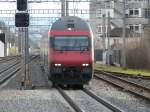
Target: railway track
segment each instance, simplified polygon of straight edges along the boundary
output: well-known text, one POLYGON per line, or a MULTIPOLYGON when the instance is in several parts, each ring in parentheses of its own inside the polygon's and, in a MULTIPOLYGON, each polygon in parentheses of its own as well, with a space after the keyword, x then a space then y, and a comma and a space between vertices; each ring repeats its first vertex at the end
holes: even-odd
MULTIPOLYGON (((6 66, 2 69, 0 71, 0 85, 7 81, 9 79, 13 76, 18 72, 21 70, 21 63, 20 62, 22 61, 19 60, 14 61, 12 64, 6 66)), ((37 56, 33 56, 33 58, 32 56, 30 61, 34 60, 37 56)))
POLYGON ((100 79, 109 83, 120 88, 122 88, 122 89, 127 91, 144 99, 148 101, 150 101, 150 88, 144 86, 134 82, 132 82, 128 80, 121 77, 119 77, 110 73, 108 73, 101 71, 96 71, 94 75, 96 78, 100 79))
MULTIPOLYGON (((108 73, 113 74, 120 77, 127 77, 141 79, 146 79, 150 80, 150 77, 148 76, 144 76, 140 74, 133 74, 135 75, 131 74, 123 73, 115 72, 105 71, 101 71, 104 72, 108 73)), ((99 70, 95 70, 95 72, 99 72, 99 70)))
MULTIPOLYGON (((97 96, 93 93, 85 88, 83 90, 79 90, 82 92, 87 95, 101 105, 102 105, 112 112, 124 112, 112 104, 97 96)), ((59 92, 69 104, 76 112, 85 112, 87 111, 83 109, 78 105, 77 104, 73 99, 73 98, 70 97, 70 95, 67 95, 70 93, 64 92, 66 91, 60 88, 58 86, 57 89, 59 92)), ((89 103, 87 100, 87 105, 89 103)))
POLYGON ((9 61, 18 59, 20 56, 10 56, 6 57, 1 57, 0 59, 0 63, 5 63, 9 61))
POLYGON ((10 56, 0 57, 0 60, 8 58, 16 57, 20 55, 15 55, 17 56, 10 56))
POLYGON ((21 68, 20 65, 21 64, 18 64, 14 66, 10 69, 12 70, 7 70, 2 74, 0 76, 0 84, 2 84, 14 75, 18 72, 19 72, 21 68))
POLYGON ((0 70, 0 74, 1 74, 10 69, 14 66, 20 63, 19 61, 14 61, 14 62, 8 65, 6 65, 0 70))

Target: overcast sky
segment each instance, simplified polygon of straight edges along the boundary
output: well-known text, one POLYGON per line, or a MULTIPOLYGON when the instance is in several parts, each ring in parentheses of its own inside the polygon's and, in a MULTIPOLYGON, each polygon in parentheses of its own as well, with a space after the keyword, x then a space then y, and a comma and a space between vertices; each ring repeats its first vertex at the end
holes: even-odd
MULTIPOLYGON (((43 3, 30 3, 28 7, 30 8, 28 9, 61 9, 61 3, 57 2, 54 3, 50 2, 49 3, 47 2, 43 3)), ((39 17, 37 18, 43 17, 47 17, 47 19, 38 19, 41 21, 31 21, 32 19, 30 20, 31 22, 31 24, 36 24, 34 25, 42 24, 51 25, 48 23, 53 20, 52 17, 58 17, 61 15, 59 14, 33 14, 29 16, 32 17, 39 17)), ((75 3, 77 4, 70 3, 69 8, 72 9, 84 9, 88 10, 89 8, 89 3, 81 2, 83 3, 75 3)), ((0 10, 16 10, 16 3, 10 2, 11 3, 6 2, 8 3, 1 3, 0 1, 0 10)), ((8 19, 7 21, 5 18, 3 19, 1 18, 5 17, 11 17, 14 18, 15 14, 0 14, 0 19, 4 21, 6 22, 4 23, 8 24, 8 21, 10 25, 10 23, 14 24, 14 20, 12 21, 10 21, 9 18, 8 19)), ((87 14, 83 15, 85 14, 79 14, 75 16, 78 16, 87 20, 89 17, 89 15, 87 14)))
MULTIPOLYGON (((58 2, 54 3, 50 2, 46 2, 44 3, 30 3, 29 5, 29 9, 60 9, 61 7, 59 6, 61 6, 59 2, 57 3, 58 2)), ((77 3, 73 4, 72 2, 68 3, 70 4, 70 7, 68 8, 73 9, 89 9, 89 3, 81 2, 82 3, 77 3)), ((0 10, 15 10, 16 8, 16 3, 10 2, 11 3, 6 2, 8 3, 1 3, 0 1, 0 10)))
MULTIPOLYGON (((50 2, 45 2, 43 3, 31 3, 28 5, 29 9, 44 9, 42 10, 47 9, 61 9, 61 3, 59 2, 54 2, 56 3, 50 2)), ((81 2, 82 3, 77 3, 73 4, 71 1, 69 4, 69 9, 73 9, 88 10, 89 8, 89 3, 81 2)), ((0 10, 16 10, 16 3, 14 2, 10 3, 12 2, 8 3, 10 2, 4 3, 0 2, 0 10)), ((56 14, 31 14, 30 17, 45 17, 50 18, 49 21, 55 21, 54 17, 55 18, 56 17, 60 17, 60 12, 61 14, 60 10, 58 15, 55 11, 56 14)), ((87 14, 76 14, 75 16, 78 16, 82 18, 87 20, 88 18, 89 20, 89 15, 87 14)), ((0 14, 1 19, 0 17, 1 21, 3 17, 7 17, 11 17, 14 18, 15 14, 0 14)), ((7 21, 12 22, 9 20, 4 18, 4 21, 5 19, 7 24, 7 21)), ((42 25, 42 22, 46 22, 47 21, 40 21, 42 25)), ((69 14, 72 16, 73 16, 75 15, 73 14, 69 14)), ((33 22, 35 23, 36 21, 31 22, 33 23, 33 22)), ((44 23, 46 24, 48 23, 44 23)))

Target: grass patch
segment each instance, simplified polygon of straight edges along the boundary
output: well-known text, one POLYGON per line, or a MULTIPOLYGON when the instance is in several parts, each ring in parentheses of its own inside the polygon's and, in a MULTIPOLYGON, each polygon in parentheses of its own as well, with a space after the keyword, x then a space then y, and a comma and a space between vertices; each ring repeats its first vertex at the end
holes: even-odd
POLYGON ((150 76, 150 70, 146 70, 132 69, 124 69, 120 67, 110 66, 105 65, 97 63, 95 65, 95 69, 97 70, 101 70, 113 72, 117 72, 122 73, 131 74, 135 75, 140 74, 144 76, 150 76))
POLYGON ((18 55, 18 48, 14 47, 10 47, 12 48, 9 48, 9 54, 12 55, 18 55))

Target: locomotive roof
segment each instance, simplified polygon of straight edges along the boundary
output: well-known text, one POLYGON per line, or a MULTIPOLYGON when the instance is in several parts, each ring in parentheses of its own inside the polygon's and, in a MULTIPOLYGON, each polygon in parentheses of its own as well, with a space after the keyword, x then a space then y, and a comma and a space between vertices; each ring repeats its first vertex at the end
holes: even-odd
POLYGON ((80 18, 75 16, 67 16, 63 17, 59 19, 54 23, 53 24, 51 28, 51 30, 62 30, 70 28, 70 27, 74 29, 85 30, 90 30, 90 28, 88 24, 86 23, 88 22, 86 22, 80 18))

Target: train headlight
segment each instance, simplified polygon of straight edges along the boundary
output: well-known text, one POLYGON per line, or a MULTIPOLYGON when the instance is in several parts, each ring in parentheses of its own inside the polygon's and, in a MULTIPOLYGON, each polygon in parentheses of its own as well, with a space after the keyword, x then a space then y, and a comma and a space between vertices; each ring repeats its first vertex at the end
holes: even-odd
POLYGON ((56 64, 54 65, 60 67, 62 65, 60 64, 56 64))
POLYGON ((73 28, 68 28, 69 31, 73 30, 71 29, 73 28))
POLYGON ((82 66, 86 67, 90 65, 88 64, 82 64, 82 66))

